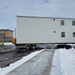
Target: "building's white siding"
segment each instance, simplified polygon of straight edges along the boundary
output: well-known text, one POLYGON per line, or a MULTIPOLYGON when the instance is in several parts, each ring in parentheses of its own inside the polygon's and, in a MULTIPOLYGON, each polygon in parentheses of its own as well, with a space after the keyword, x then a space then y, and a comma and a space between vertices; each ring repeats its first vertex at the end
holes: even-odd
POLYGON ((75 37, 73 37, 73 32, 75 32, 75 26, 72 25, 72 20, 74 20, 75 22, 75 19, 60 18, 48 18, 50 17, 46 18, 48 17, 31 17, 21 16, 17 16, 17 33, 16 31, 17 37, 17 43, 75 43, 75 37), (65 32, 65 37, 61 37, 61 32, 65 32), (61 20, 64 20, 65 24, 66 25, 61 25, 61 20), (53 19, 54 19, 56 20, 54 21, 53 19), (54 32, 55 30, 55 34, 54 32))

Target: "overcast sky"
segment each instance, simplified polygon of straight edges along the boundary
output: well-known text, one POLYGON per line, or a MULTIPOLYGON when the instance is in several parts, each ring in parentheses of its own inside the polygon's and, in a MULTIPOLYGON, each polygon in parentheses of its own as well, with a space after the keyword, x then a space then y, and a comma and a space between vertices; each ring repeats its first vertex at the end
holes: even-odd
POLYGON ((54 17, 62 17, 71 18, 75 18, 75 0, 0 0, 0 29, 5 29, 3 28, 10 29, 14 30, 16 26, 16 15, 27 16, 39 16, 54 17))

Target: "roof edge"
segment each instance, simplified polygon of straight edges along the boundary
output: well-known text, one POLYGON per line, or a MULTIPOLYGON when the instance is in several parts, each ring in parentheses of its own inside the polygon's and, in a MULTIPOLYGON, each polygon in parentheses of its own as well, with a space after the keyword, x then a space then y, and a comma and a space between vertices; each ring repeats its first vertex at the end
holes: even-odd
POLYGON ((69 18, 57 17, 52 17, 40 16, 21 16, 17 15, 17 17, 21 17, 32 18, 45 18, 56 19, 75 19, 75 18, 69 18))

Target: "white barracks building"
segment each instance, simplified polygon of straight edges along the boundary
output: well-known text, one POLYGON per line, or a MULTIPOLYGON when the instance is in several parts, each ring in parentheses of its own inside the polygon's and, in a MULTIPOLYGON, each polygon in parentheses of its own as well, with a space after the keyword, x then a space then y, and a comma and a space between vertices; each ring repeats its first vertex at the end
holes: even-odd
POLYGON ((60 18, 46 17, 40 17, 26 16, 17 16, 17 43, 75 43, 75 18, 60 18))

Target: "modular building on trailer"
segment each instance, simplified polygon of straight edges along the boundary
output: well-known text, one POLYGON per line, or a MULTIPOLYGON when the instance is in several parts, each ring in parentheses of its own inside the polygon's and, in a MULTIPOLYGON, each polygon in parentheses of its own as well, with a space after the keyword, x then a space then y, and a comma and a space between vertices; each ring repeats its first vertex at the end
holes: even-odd
POLYGON ((46 17, 42 17, 28 16, 17 16, 17 21, 16 36, 17 40, 16 41, 16 45, 25 45, 23 46, 29 48, 28 45, 31 46, 33 45, 33 49, 36 44, 45 43, 45 44, 48 43, 62 43, 60 44, 67 43, 75 43, 75 19, 73 18, 60 18, 46 17))

